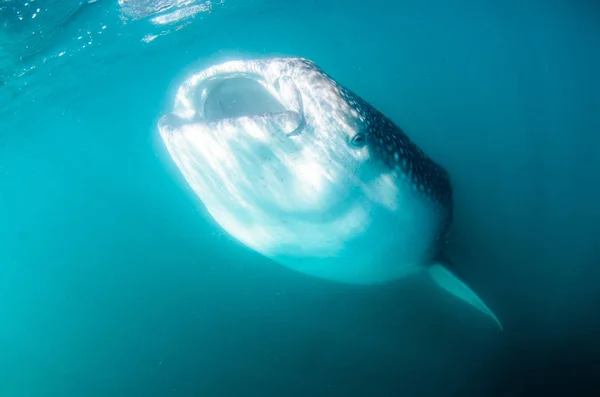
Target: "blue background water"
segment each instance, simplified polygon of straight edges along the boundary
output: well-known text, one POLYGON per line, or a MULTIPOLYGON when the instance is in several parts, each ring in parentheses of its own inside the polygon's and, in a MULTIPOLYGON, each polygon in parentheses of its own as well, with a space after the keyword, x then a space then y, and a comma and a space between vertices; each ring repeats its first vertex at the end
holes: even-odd
POLYGON ((137 8, 127 15, 115 0, 81 4, 75 1, 2 2, 0 10, 0 396, 319 396, 466 395, 523 396, 556 389, 582 394, 597 386, 600 321, 599 262, 600 210, 600 135, 600 10, 593 2, 497 1, 260 1, 226 0, 176 24, 157 26, 137 8), (484 298, 503 321, 506 331, 500 335, 489 321, 419 280, 405 281, 377 288, 354 288, 320 281, 288 271, 237 244, 204 219, 200 206, 166 158, 157 139, 156 121, 171 105, 174 89, 186 73, 225 58, 298 54, 309 58, 400 124, 422 148, 449 170, 455 187, 456 215, 449 242, 456 269, 484 298))

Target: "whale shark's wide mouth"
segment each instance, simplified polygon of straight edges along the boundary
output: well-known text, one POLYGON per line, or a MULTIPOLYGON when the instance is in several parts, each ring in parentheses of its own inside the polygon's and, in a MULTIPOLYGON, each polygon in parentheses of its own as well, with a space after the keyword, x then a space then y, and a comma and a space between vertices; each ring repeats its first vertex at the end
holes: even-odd
POLYGON ((236 76, 227 78, 219 79, 213 83, 211 89, 205 91, 203 97, 199 98, 198 105, 202 107, 203 120, 208 121, 216 121, 231 118, 238 118, 246 116, 256 116, 266 114, 275 114, 285 112, 285 108, 274 95, 267 91, 265 87, 252 78, 244 76, 236 76))
POLYGON ((181 121, 185 120, 216 125, 228 124, 230 128, 236 124, 249 122, 274 132, 279 131, 289 135, 295 135, 301 132, 305 124, 302 102, 302 96, 294 81, 285 73, 268 70, 268 62, 264 67, 254 66, 256 64, 233 61, 211 67, 187 79, 180 88, 177 94, 173 116, 177 116, 181 121))

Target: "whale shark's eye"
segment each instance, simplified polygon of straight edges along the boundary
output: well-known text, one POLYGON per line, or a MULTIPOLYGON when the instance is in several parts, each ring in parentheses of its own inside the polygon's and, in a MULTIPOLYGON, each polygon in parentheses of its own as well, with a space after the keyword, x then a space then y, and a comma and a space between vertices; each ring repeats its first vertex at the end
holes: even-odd
POLYGON ((358 133, 352 138, 351 143, 353 147, 359 148, 363 147, 366 143, 366 138, 365 134, 361 133, 358 133))

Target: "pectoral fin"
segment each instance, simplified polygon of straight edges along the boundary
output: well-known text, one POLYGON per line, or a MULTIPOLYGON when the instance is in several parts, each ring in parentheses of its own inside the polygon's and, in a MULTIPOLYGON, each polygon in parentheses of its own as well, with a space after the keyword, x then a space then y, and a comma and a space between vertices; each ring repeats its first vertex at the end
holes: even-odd
POLYGON ((441 264, 438 263, 433 265, 429 268, 429 273, 436 284, 451 294, 474 307, 489 317, 499 326, 501 330, 503 329, 502 325, 496 316, 480 298, 477 294, 445 267, 441 264))

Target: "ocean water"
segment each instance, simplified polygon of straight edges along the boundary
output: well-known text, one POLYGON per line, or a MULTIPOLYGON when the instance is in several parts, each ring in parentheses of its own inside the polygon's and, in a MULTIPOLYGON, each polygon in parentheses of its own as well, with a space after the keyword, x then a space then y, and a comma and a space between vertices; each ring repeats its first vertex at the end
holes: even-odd
POLYGON ((304 396, 471 396, 598 395, 600 388, 600 84, 600 6, 592 1, 426 1, 122 0, 0 0, 0 397, 200 396, 213 397, 304 396), (502 320, 505 330, 501 333, 486 318, 420 280, 407 280, 376 287, 352 287, 315 279, 284 268, 247 249, 216 227, 166 156, 157 134, 157 119, 171 107, 175 89, 187 74, 222 60, 278 55, 306 56, 399 124, 429 155, 450 171, 455 191, 455 220, 448 240, 456 272, 475 288, 502 320))

